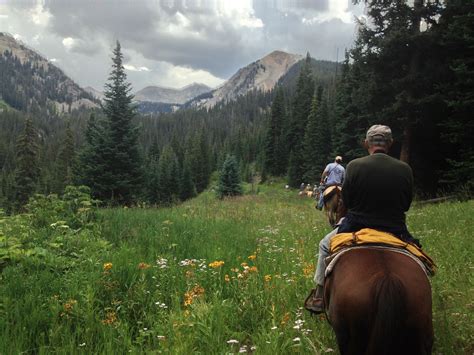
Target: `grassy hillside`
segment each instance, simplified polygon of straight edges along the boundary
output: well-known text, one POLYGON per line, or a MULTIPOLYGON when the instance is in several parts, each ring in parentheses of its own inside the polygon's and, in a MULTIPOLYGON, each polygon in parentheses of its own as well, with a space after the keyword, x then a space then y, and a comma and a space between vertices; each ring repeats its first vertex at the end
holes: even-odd
MULTIPOLYGON (((0 353, 32 352, 37 353, 136 353, 217 354, 247 352, 270 354, 337 352, 335 338, 324 317, 312 317, 300 308, 312 284, 317 243, 330 230, 321 212, 315 210, 312 200, 299 198, 296 192, 276 186, 261 186, 259 195, 247 195, 237 199, 219 201, 209 192, 176 208, 164 209, 111 209, 99 211, 99 221, 74 227, 63 227, 71 222, 48 223, 55 218, 45 213, 41 228, 36 215, 16 224, 6 217, 0 220, 2 243, 20 233, 42 245, 44 257, 36 252, 34 243, 28 244, 34 259, 20 258, 14 263, 5 258, 0 285, 0 353), (41 244, 52 239, 59 249, 41 244), (30 231, 33 221, 36 231, 30 231)), ((409 215, 409 225, 414 234, 420 237, 425 249, 438 262, 439 272, 432 280, 434 306, 433 311, 436 340, 434 354, 470 354, 474 351, 473 268, 474 200, 413 208, 409 215)))

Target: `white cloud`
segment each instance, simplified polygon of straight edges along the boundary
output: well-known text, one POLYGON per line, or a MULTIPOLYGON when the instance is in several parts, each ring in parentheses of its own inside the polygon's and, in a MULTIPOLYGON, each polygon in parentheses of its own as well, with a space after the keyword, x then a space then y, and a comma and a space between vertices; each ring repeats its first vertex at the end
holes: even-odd
POLYGON ((62 42, 63 46, 69 51, 73 48, 76 42, 74 38, 70 37, 67 37, 62 40, 62 42))
POLYGON ((49 24, 49 21, 51 17, 51 15, 48 11, 44 9, 43 5, 40 1, 37 5, 30 10, 30 15, 33 23, 37 25, 39 25, 45 27, 49 24))
POLYGON ((150 69, 144 66, 137 67, 133 65, 127 64, 125 64, 123 65, 125 69, 130 71, 143 72, 141 71, 147 72, 151 71, 150 69))

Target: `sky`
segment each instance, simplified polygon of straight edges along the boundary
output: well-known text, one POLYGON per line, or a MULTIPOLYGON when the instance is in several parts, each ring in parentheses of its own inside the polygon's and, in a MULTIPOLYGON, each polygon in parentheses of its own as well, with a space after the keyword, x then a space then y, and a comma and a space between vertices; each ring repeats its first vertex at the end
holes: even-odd
POLYGON ((82 87, 90 86, 102 91, 110 72, 112 50, 117 40, 121 43, 128 81, 132 84, 134 92, 150 85, 178 88, 197 82, 216 87, 228 79, 239 69, 275 50, 304 55, 308 51, 313 58, 337 61, 343 59, 344 49, 351 47, 356 35, 356 18, 363 16, 363 5, 353 5, 351 0, 64 0, 52 1, 0 0, 0 32, 7 32, 53 62, 82 87))

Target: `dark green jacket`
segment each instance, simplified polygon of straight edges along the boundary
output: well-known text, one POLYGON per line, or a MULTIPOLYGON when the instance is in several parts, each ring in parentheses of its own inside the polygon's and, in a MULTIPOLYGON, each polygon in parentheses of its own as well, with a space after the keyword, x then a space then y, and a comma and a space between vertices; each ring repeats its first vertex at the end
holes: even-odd
POLYGON ((346 174, 342 190, 344 204, 348 208, 348 212, 357 217, 360 217, 369 224, 387 226, 399 226, 405 224, 405 212, 408 211, 412 201, 413 187, 413 174, 409 165, 383 153, 375 153, 371 155, 353 160, 347 165, 346 174))

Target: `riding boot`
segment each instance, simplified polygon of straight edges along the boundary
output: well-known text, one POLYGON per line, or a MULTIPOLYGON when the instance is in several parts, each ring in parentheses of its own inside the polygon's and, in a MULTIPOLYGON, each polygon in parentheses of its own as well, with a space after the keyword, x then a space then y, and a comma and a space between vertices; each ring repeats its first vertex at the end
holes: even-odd
POLYGON ((304 308, 310 312, 314 314, 324 313, 323 293, 324 287, 318 284, 316 288, 311 290, 310 294, 306 299, 304 303, 304 308))

